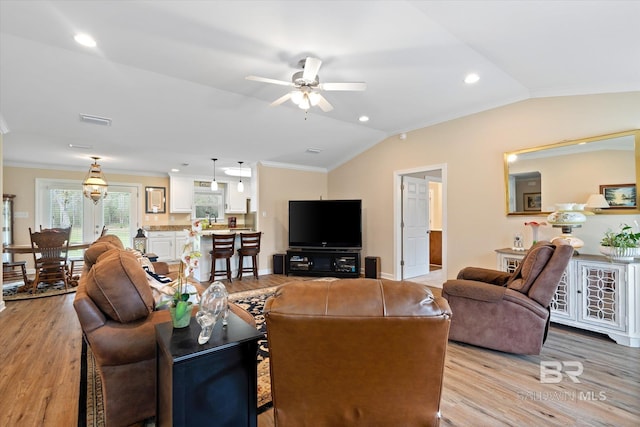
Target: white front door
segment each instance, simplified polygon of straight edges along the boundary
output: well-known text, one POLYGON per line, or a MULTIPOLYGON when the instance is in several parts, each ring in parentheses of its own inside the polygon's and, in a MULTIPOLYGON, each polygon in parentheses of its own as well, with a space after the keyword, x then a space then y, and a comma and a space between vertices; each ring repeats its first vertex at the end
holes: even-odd
POLYGON ((402 217, 403 229, 403 278, 405 279, 423 275, 429 273, 429 199, 428 180, 404 176, 402 178, 403 188, 402 217))

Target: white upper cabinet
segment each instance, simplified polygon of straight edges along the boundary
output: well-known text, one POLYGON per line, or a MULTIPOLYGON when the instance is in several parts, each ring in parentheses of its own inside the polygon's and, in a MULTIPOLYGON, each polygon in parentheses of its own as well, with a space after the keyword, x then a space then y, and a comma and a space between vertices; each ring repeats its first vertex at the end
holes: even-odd
POLYGON ((194 193, 194 180, 192 177, 176 176, 170 175, 170 191, 169 195, 170 203, 170 213, 191 213, 192 209, 194 193))
POLYGON ((238 181, 229 181, 227 184, 227 189, 226 193, 227 199, 227 203, 225 213, 230 214, 247 214, 247 200, 250 196, 251 192, 251 183, 249 179, 243 179, 244 188, 243 192, 238 192, 238 181))

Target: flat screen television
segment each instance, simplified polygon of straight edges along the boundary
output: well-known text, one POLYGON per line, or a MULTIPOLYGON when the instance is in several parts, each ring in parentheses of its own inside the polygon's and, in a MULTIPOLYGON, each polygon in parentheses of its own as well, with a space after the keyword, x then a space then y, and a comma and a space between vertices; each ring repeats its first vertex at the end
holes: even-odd
POLYGON ((362 249, 362 227, 361 200, 295 200, 289 202, 289 248, 296 248, 356 249, 362 249))

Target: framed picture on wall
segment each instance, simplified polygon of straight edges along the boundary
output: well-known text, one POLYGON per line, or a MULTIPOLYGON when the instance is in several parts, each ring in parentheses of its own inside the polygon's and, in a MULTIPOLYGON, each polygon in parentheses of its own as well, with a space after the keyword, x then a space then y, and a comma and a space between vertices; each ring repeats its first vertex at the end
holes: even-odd
POLYGON ((622 209, 632 209, 637 207, 637 201, 636 184, 614 184, 612 185, 600 185, 600 192, 605 198, 611 208, 622 209))
POLYGON ((146 195, 145 200, 145 213, 153 213, 155 214, 166 213, 166 187, 145 187, 145 191, 146 195))
POLYGON ((524 211, 541 211, 541 193, 524 193, 523 196, 524 197, 523 204, 524 211))

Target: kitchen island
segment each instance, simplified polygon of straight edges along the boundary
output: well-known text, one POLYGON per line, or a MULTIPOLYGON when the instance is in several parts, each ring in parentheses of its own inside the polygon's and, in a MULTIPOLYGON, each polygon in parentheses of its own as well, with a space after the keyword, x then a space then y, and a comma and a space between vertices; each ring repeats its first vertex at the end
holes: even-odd
MULTIPOLYGON (((234 246, 234 254, 231 259, 232 277, 236 277, 238 269, 238 258, 237 251, 240 247, 240 232, 253 232, 253 230, 248 228, 237 228, 235 229, 221 229, 203 230, 200 235, 196 238, 195 245, 195 250, 201 252, 201 256, 199 266, 193 271, 193 278, 201 282, 205 282, 209 280, 211 271, 212 261, 210 252, 212 249, 212 234, 225 234, 236 233, 236 238, 234 246)), ((222 259, 215 260, 218 264, 216 269, 224 269, 226 261, 222 259)), ((247 267, 251 265, 251 261, 250 257, 245 257, 244 262, 247 267)))

